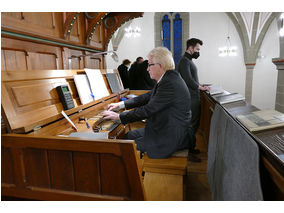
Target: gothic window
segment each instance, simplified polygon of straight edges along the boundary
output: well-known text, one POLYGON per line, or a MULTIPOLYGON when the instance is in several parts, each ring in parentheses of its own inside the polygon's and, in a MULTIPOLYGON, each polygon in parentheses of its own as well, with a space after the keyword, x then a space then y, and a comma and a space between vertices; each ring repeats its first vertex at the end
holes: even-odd
POLYGON ((182 55, 182 19, 180 18, 180 14, 176 14, 175 16, 174 23, 174 55, 173 53, 175 64, 179 64, 178 63, 182 55))
POLYGON ((162 26, 163 32, 162 31, 163 39, 163 46, 169 48, 167 49, 171 50, 171 33, 170 20, 168 19, 168 15, 165 15, 163 18, 162 22, 162 26))
POLYGON ((183 52, 185 51, 186 41, 189 37, 189 13, 180 13, 170 12, 168 13, 155 13, 155 46, 162 46, 166 47, 173 53, 173 57, 175 62, 175 64, 177 64, 182 56, 183 52))

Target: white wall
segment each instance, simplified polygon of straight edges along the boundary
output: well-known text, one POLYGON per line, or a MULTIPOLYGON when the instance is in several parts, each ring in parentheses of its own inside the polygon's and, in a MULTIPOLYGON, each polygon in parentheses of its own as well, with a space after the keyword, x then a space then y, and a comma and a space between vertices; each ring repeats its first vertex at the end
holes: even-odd
POLYGON ((244 95, 245 91, 245 70, 246 70, 243 58, 243 51, 240 39, 236 30, 235 29, 233 24, 229 18, 225 13, 217 13, 213 12, 207 13, 190 13, 190 37, 195 37, 200 39, 204 42, 200 52, 200 56, 195 62, 199 71, 199 79, 200 83, 207 83, 220 84, 226 90, 230 92, 237 92, 244 95), (226 45, 226 38, 228 35, 228 30, 232 46, 237 46, 237 56, 231 57, 218 57, 218 48, 226 45))
MULTIPOLYGON (((190 37, 196 37, 201 39, 204 43, 200 52, 200 57, 195 62, 198 68, 199 74, 199 81, 202 83, 210 83, 222 85, 224 89, 230 92, 238 92, 245 96, 245 82, 246 70, 243 57, 243 50, 239 36, 232 22, 225 13, 209 12, 194 12, 190 14, 190 37), (237 56, 233 57, 218 57, 218 48, 225 45, 226 38, 228 34, 228 25, 229 27, 229 33, 232 45, 237 46, 237 56)), ((279 57, 279 42, 275 20, 270 27, 264 39, 261 51, 267 57, 257 61, 254 72, 252 104, 261 109, 268 108, 274 108, 275 103, 276 89, 277 73, 275 65, 271 62, 271 58, 279 57)), ((146 58, 149 51, 154 48, 154 13, 150 13, 146 12, 142 18, 134 19, 131 25, 132 28, 139 26, 142 30, 142 35, 138 38, 123 38, 118 48, 119 63, 115 63, 109 56, 106 59, 107 68, 115 69, 120 65, 123 59, 127 58, 134 61, 138 55, 146 58)), ((111 41, 107 50, 112 50, 111 41)))
POLYGON ((278 72, 275 65, 272 62, 272 58, 279 58, 279 33, 277 29, 277 23, 275 19, 271 24, 266 34, 260 49, 261 54, 265 57, 257 59, 253 74, 252 100, 252 104, 261 109, 275 109, 276 90, 277 84, 277 80, 278 72))
MULTIPOLYGON (((147 55, 154 47, 154 13, 150 13, 146 12, 143 17, 138 18, 134 19, 133 20, 130 26, 134 28, 137 26, 141 28, 141 36, 139 37, 134 38, 132 37, 128 38, 124 36, 117 50, 117 53, 119 57, 119 61, 118 63, 114 62, 110 56, 106 56, 106 64, 107 68, 112 69, 117 69, 117 67, 121 64, 124 59, 128 59, 132 62, 134 62, 138 56, 142 56, 145 59, 147 55)), ((110 40, 108 47, 108 50, 112 50, 112 45, 110 40)))

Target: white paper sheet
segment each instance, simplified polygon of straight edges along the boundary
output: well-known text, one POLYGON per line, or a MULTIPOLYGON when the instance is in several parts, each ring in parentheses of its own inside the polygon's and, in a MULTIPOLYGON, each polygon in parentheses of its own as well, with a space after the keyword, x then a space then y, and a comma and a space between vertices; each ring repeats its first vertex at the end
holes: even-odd
POLYGON ((109 93, 106 86, 102 75, 100 71, 101 70, 95 69, 88 69, 86 68, 84 69, 87 75, 91 88, 92 93, 95 97, 95 100, 97 100, 101 98, 105 97, 109 95, 109 93))
POLYGON ((91 102, 95 99, 93 99, 91 89, 88 80, 87 75, 74 75, 74 80, 79 96, 81 103, 82 104, 86 104, 91 102))
POLYGON ((72 133, 68 136, 71 137, 87 138, 90 139, 108 139, 108 132, 101 132, 97 133, 93 132, 75 132, 77 133, 72 133))
POLYGON ((64 111, 61 112, 61 113, 67 120, 76 130, 77 131, 78 131, 77 127, 75 125, 69 117, 68 117, 64 111))

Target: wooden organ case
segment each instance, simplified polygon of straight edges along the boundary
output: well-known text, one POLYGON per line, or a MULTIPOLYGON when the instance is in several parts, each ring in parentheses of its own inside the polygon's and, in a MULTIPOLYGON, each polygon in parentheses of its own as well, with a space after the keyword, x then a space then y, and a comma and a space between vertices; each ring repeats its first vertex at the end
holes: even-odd
MULTIPOLYGON (((25 72, 9 71, 2 72, 1 88, 2 110, 2 118, 6 121, 6 125, 9 129, 7 134, 2 134, 1 159, 2 184, 1 189, 2 196, 22 198, 34 200, 145 200, 145 193, 143 188, 141 163, 136 150, 134 141, 128 140, 118 140, 124 135, 126 127, 121 124, 107 131, 110 139, 89 139, 70 137, 66 136, 74 131, 69 123, 61 114, 63 108, 56 91, 56 87, 63 84, 68 84, 71 92, 75 107, 65 112, 75 124, 80 132, 90 131, 84 122, 79 123, 79 117, 92 118, 105 109, 110 102, 117 102, 118 98, 127 95, 130 91, 124 90, 117 94, 113 94, 87 104, 81 105, 74 81, 73 74, 84 74, 84 70, 38 70, 25 72)), ((105 74, 105 70, 100 71, 105 74)))

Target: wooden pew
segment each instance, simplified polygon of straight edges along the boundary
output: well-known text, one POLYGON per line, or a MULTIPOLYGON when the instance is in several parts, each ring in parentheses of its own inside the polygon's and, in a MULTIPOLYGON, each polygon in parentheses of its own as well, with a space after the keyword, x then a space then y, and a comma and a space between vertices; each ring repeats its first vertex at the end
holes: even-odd
POLYGON ((143 171, 145 172, 144 179, 144 185, 146 194, 148 200, 157 201, 161 200, 164 201, 180 201, 184 200, 185 194, 185 186, 184 181, 187 174, 187 162, 188 150, 183 150, 173 154, 170 158, 164 159, 152 159, 147 156, 147 154, 144 154, 143 159, 143 171))

